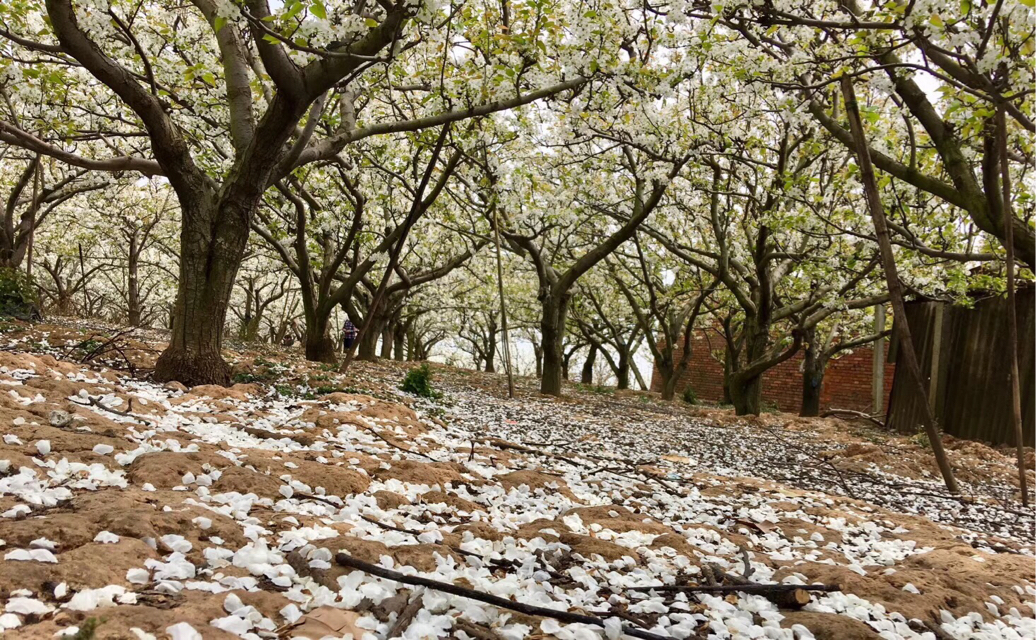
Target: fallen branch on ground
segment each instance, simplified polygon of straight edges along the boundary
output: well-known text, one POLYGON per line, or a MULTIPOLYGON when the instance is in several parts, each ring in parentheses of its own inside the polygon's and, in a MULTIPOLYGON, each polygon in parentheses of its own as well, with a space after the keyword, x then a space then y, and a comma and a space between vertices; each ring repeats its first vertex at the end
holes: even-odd
POLYGON ((740 547, 745 575, 740 576, 726 572, 717 564, 707 563, 702 566, 702 576, 707 584, 693 585, 656 585, 628 588, 629 591, 643 592, 648 591, 662 592, 707 593, 743 593, 763 596, 781 608, 800 609, 811 601, 810 591, 824 592, 841 591, 838 585, 813 584, 807 585, 773 584, 754 583, 748 579, 752 571, 747 549, 740 547))
MULTIPOLYGON (((421 586, 485 603, 496 607, 534 616, 553 618, 563 622, 587 624, 605 628, 605 620, 593 616, 552 609, 508 600, 504 598, 451 584, 417 576, 408 575, 360 560, 340 551, 335 557, 336 563, 342 566, 359 570, 378 577, 414 586, 421 586)), ((669 640, 668 637, 624 625, 621 633, 646 640, 669 640)))
POLYGON ((395 622, 385 637, 389 640, 400 637, 403 635, 417 614, 423 607, 423 591, 415 590, 411 595, 407 605, 398 616, 395 622))
POLYGON ((426 459, 432 462, 439 462, 438 460, 426 454, 415 449, 408 449, 390 440, 373 427, 367 427, 366 430, 383 442, 396 449, 406 453, 416 455, 426 459))
POLYGON ((800 590, 810 592, 832 592, 841 590, 838 585, 813 584, 801 585, 749 583, 745 584, 725 585, 658 585, 627 587, 629 591, 687 592, 718 593, 744 592, 749 594, 766 596, 770 594, 800 590))
POLYGON ((859 411, 847 409, 835 409, 833 408, 819 415, 821 418, 843 416, 849 416, 868 420, 880 427, 884 428, 885 424, 882 421, 878 420, 876 416, 867 414, 859 411))
POLYGON ((128 411, 122 411, 104 405, 99 398, 88 396, 88 403, 82 403, 75 400, 70 400, 71 403, 80 406, 93 406, 105 411, 119 416, 131 418, 139 421, 149 426, 155 426, 154 422, 148 419, 128 411))
POLYGON ((528 446, 510 442, 499 438, 480 438, 472 440, 504 450, 510 450, 559 459, 574 466, 585 466, 585 463, 580 462, 570 457, 542 449, 533 448, 528 446))

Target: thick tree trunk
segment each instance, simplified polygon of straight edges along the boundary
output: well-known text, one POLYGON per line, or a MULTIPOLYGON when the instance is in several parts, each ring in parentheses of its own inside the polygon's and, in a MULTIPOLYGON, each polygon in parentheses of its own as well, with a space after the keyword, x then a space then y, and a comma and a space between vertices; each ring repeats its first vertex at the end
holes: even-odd
POLYGON ((416 361, 418 358, 418 341, 415 328, 411 327, 406 334, 406 357, 407 361, 416 361))
POLYGON ((261 317, 256 316, 248 319, 243 323, 241 337, 244 342, 254 342, 258 340, 261 321, 261 317))
POLYGON ((308 361, 328 363, 333 364, 337 362, 335 344, 329 333, 329 314, 324 314, 318 310, 305 314, 306 324, 305 356, 308 361))
MULTIPOLYGON (((679 360, 676 359, 676 354, 675 349, 670 349, 667 357, 669 362, 675 363, 668 368, 670 372, 664 379, 662 391, 662 398, 665 400, 674 400, 676 393, 676 389, 680 381, 687 369, 693 353, 692 347, 687 343, 685 351, 681 351, 679 360)), ((684 335, 685 340, 690 340, 690 332, 684 335)), ((724 395, 726 395, 726 386, 724 383, 724 395)))
POLYGON ((802 394, 800 416, 805 417, 814 417, 819 416, 820 410, 821 396, 824 374, 824 366, 815 359, 810 359, 807 355, 807 360, 804 364, 802 394))
POLYGON ((488 373, 495 373, 496 344, 495 329, 491 328, 491 332, 486 347, 485 367, 484 371, 488 373))
POLYGON ((392 323, 388 322, 385 326, 381 333, 381 338, 380 357, 383 359, 391 359, 392 355, 392 348, 394 341, 394 331, 392 323))
POLYGON ((569 299, 567 295, 557 296, 548 294, 543 301, 542 308, 541 327, 543 363, 542 367, 541 390, 543 394, 559 396, 562 391, 563 344, 569 299))
POLYGON ((765 357, 767 353, 770 333, 770 323, 761 318, 757 316, 746 318, 745 329, 747 333, 745 345, 745 362, 739 367, 732 366, 733 372, 728 378, 730 398, 737 415, 759 415, 761 409, 762 377, 763 373, 749 374, 744 373, 742 367, 747 367, 765 357))
POLYGON ((377 346, 379 337, 381 333, 380 328, 381 324, 377 318, 373 318, 368 321, 372 324, 364 333, 357 348, 356 360, 373 361, 378 360, 377 346))
POLYGON ((204 384, 229 384, 231 377, 231 367, 221 357, 224 325, 234 282, 246 247, 250 220, 257 203, 239 203, 228 205, 217 215, 216 205, 211 202, 189 202, 180 197, 183 214, 180 247, 180 264, 178 290, 174 305, 170 344, 157 360, 154 375, 155 379, 162 382, 176 380, 188 386, 204 384))
POLYGON ((393 359, 397 361, 403 361, 405 357, 405 345, 408 333, 402 326, 397 326, 396 330, 393 335, 393 359))
POLYGON ((662 378, 661 396, 663 400, 668 401, 675 399, 676 389, 680 377, 672 367, 659 363, 658 369, 659 373, 662 378))
POLYGON ((619 390, 624 390, 629 389, 630 367, 630 361, 629 354, 624 351, 620 351, 616 371, 617 384, 616 387, 619 390))
POLYGON ((71 316, 74 312, 74 301, 71 293, 64 291, 59 291, 55 306, 56 314, 60 316, 71 316))
POLYGON ((736 415, 760 415, 761 409, 762 375, 747 377, 735 373, 729 381, 730 400, 734 407, 736 415))
POLYGON ((803 382, 802 403, 800 412, 800 416, 805 417, 814 417, 819 416, 821 400, 821 395, 824 373, 823 369, 817 369, 812 372, 803 371, 803 382))
POLYGON ((804 339, 806 346, 804 351, 801 406, 799 415, 803 417, 815 417, 819 415, 820 409, 820 400, 826 361, 817 351, 815 328, 810 328, 805 331, 804 339))
POLYGON ((732 395, 730 389, 730 382, 734 374, 734 363, 736 355, 728 342, 725 349, 724 364, 724 373, 722 393, 722 404, 733 404, 732 395))
POLYGON ((736 415, 759 415, 761 408, 761 375, 751 376, 746 376, 737 371, 732 371, 726 376, 724 393, 729 395, 729 401, 734 407, 736 415))
POLYGON ((597 355, 597 345, 590 345, 588 353, 582 367, 580 380, 581 384, 585 384, 588 385, 593 383, 593 370, 597 355))

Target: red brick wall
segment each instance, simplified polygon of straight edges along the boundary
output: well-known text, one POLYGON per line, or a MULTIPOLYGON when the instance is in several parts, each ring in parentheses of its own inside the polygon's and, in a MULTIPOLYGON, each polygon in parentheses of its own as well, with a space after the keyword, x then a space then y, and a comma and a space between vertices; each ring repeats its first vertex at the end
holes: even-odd
MULTIPOLYGON (((821 392, 821 411, 832 408, 870 412, 872 403, 871 393, 873 354, 869 345, 844 354, 828 363, 821 392)), ((690 384, 700 402, 719 403, 723 396, 723 366, 722 361, 724 345, 722 335, 714 331, 699 330, 695 334, 691 361, 677 385, 677 396, 690 384)), ((796 413, 801 409, 802 380, 801 363, 804 356, 801 351, 786 361, 764 373, 762 395, 764 404, 777 406, 781 411, 796 413)), ((884 378, 885 396, 883 408, 887 408, 896 366, 886 362, 884 378)), ((662 381, 656 365, 653 371, 651 387, 653 391, 661 391, 662 381)), ((888 347, 888 340, 883 343, 888 347)))

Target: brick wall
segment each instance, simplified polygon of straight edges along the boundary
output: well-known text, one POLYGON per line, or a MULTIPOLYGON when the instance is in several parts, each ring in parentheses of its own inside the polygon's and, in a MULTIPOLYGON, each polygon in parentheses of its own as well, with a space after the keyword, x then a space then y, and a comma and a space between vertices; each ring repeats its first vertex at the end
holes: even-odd
MULTIPOLYGON (((871 394, 873 353, 869 345, 844 354, 828 363, 821 392, 821 411, 831 408, 848 409, 870 412, 872 403, 871 394)), ((702 329, 695 333, 691 361, 676 387, 678 397, 689 384, 700 401, 717 404, 723 397, 723 366, 722 361, 724 345, 722 335, 715 331, 702 329)), ((762 395, 764 404, 777 406, 782 412, 798 413, 801 407, 802 381, 801 363, 804 356, 801 351, 786 361, 764 373, 762 395)), ((886 362, 884 378, 885 396, 883 408, 887 408, 896 366, 886 362)), ((661 391, 662 381, 656 366, 653 371, 651 385, 653 391, 661 391)), ((887 340, 883 342, 887 350, 887 340)))

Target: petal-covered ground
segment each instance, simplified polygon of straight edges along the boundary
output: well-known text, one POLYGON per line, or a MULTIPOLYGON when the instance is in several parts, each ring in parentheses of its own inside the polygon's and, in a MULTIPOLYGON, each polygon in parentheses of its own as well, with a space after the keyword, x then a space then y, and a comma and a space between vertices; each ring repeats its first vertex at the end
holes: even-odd
POLYGON ((160 337, 72 326, 11 327, 0 340, 0 598, 0 626, 13 638, 322 638, 616 638, 626 634, 679 638, 1036 638, 1032 512, 1016 505, 1012 458, 976 443, 951 443, 951 455, 966 489, 962 498, 941 491, 923 444, 843 422, 770 415, 744 422, 723 411, 674 406, 642 394, 572 393, 564 400, 537 397, 523 380, 517 400, 506 399, 501 377, 435 367, 441 400, 415 399, 396 390, 408 364, 356 364, 345 377, 281 351, 237 352, 239 379, 253 381, 230 388, 157 385, 129 374, 145 371, 160 337), (570 623, 384 578, 341 565, 349 558, 517 603, 588 616, 598 623, 570 623), (793 585, 816 585, 838 590, 793 591, 793 585))

